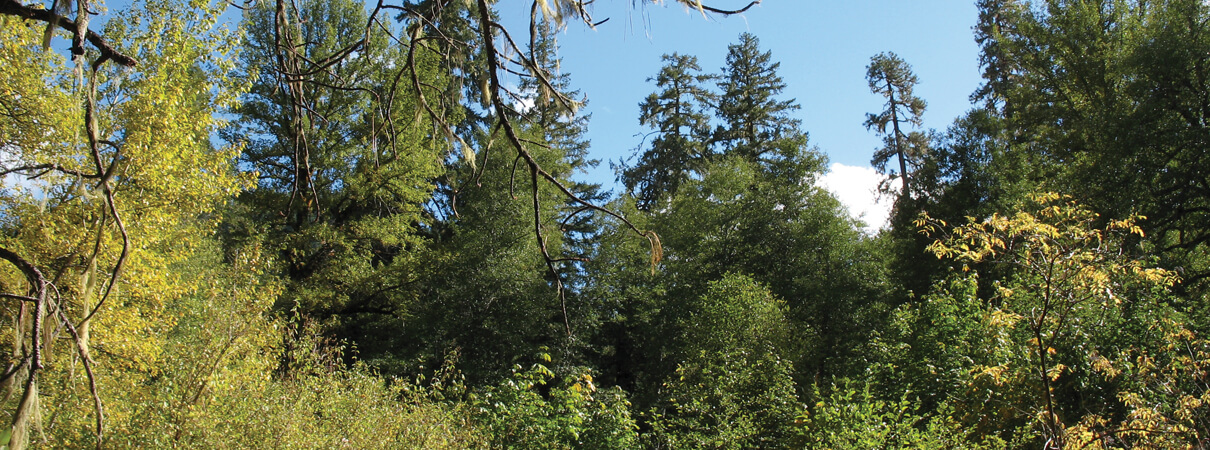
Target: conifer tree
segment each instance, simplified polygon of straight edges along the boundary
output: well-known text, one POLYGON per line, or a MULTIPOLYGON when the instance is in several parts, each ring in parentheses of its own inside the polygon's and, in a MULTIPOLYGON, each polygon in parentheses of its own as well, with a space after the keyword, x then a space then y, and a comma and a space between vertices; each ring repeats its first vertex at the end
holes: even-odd
MULTIPOLYGON (((416 317, 395 340, 401 361, 419 361, 435 369, 449 353, 458 352, 458 368, 474 383, 503 377, 512 364, 542 352, 554 356, 556 371, 574 358, 568 356, 577 350, 567 334, 587 332, 584 325, 590 312, 577 296, 582 270, 579 255, 596 231, 596 223, 554 185, 537 182, 510 160, 494 161, 502 154, 507 155, 509 144, 498 130, 480 129, 474 142, 482 146, 475 156, 477 166, 464 159, 451 161, 446 184, 437 204, 434 242, 438 258, 433 270, 420 283, 420 301, 408 314, 416 317)), ((599 200, 598 185, 571 181, 572 174, 595 162, 587 159, 588 142, 584 138, 588 116, 577 113, 568 98, 582 105, 584 98, 572 89, 570 74, 560 72, 555 35, 542 26, 525 58, 532 58, 532 74, 521 78, 517 92, 525 93, 508 110, 490 113, 511 115, 516 121, 519 138, 546 172, 580 198, 599 200)))
MULTIPOLYGON (((591 115, 580 113, 579 109, 587 104, 587 99, 579 90, 573 89, 570 73, 562 72, 554 26, 543 26, 538 29, 537 38, 531 43, 530 54, 536 70, 549 83, 549 87, 534 76, 522 78, 519 89, 523 92, 538 94, 529 113, 532 117, 530 131, 540 135, 540 141, 560 155, 562 161, 547 169, 581 199, 602 203, 606 196, 600 192, 600 184, 577 181, 570 179, 572 175, 597 165, 599 161, 588 157, 590 143, 585 137, 591 115)), ((574 214, 563 225, 564 232, 575 237, 570 244, 579 245, 596 231, 591 214, 574 214)), ((574 210, 582 206, 569 198, 564 200, 565 207, 574 210)))
POLYGON ((661 57, 665 64, 656 76, 647 80, 654 81, 660 91, 650 94, 640 105, 640 123, 655 129, 657 135, 652 141, 650 148, 641 155, 636 165, 624 169, 621 179, 628 192, 635 196, 639 210, 650 210, 662 197, 674 195, 680 185, 710 152, 707 145, 710 117, 704 109, 715 101, 715 95, 701 85, 713 77, 702 73, 696 57, 674 53, 661 57))
POLYGON ((998 109, 1004 105, 1005 95, 1018 69, 1012 58, 1012 43, 1003 38, 1006 33, 1010 34, 1023 9, 1019 0, 979 0, 975 3, 979 11, 978 21, 975 27, 975 41, 981 46, 980 63, 983 69, 984 84, 980 86, 971 97, 976 100, 983 100, 989 109, 998 109))
MULTIPOLYGON (((363 28, 368 16, 362 4, 351 1, 305 1, 276 12, 269 3, 248 11, 242 64, 252 84, 222 137, 229 142, 245 144, 240 164, 259 173, 259 185, 235 201, 224 230, 230 248, 238 248, 241 241, 262 242, 278 256, 287 288, 276 307, 325 320, 331 326, 327 332, 356 340, 364 357, 383 350, 371 329, 397 326, 397 319, 415 295, 411 281, 427 268, 417 261, 427 245, 416 226, 422 221, 422 205, 431 198, 432 180, 443 170, 444 139, 417 110, 421 109, 416 91, 395 88, 390 67, 401 66, 407 55, 390 41, 386 31, 377 28, 367 34, 363 28), (363 37, 355 55, 326 66, 321 63, 363 37), (298 68, 283 68, 291 62, 279 53, 296 52, 298 68), (341 89, 350 79, 373 88, 341 89), (308 70, 311 76, 304 78, 288 76, 291 70, 308 70), (283 50, 291 40, 308 43, 295 49, 283 50)), ((430 64, 419 76, 428 80, 430 97, 448 78, 430 64)), ((437 58, 431 53, 417 52, 413 58, 430 62, 437 58)), ((294 363, 284 360, 283 369, 294 363)))
POLYGON ((799 108, 793 100, 781 100, 777 99, 786 86, 783 80, 777 73, 780 63, 772 60, 771 52, 760 50, 758 38, 750 33, 742 33, 738 43, 729 46, 725 65, 718 85, 721 93, 716 116, 724 123, 716 128, 711 142, 721 145, 724 153, 739 155, 751 161, 766 159, 765 155, 772 152, 774 156, 785 157, 785 147, 775 143, 786 138, 801 139, 805 145, 805 136, 800 130, 800 121, 789 116, 790 112, 799 108))
POLYGON ((926 152, 928 136, 921 132, 904 133, 903 124, 920 126, 926 105, 925 101, 913 95, 913 89, 918 80, 912 72, 910 65, 893 53, 882 53, 873 57, 867 69, 867 78, 871 91, 886 98, 886 109, 876 114, 868 113, 865 125, 868 129, 875 129, 884 137, 884 146, 876 151, 870 163, 881 173, 888 174, 886 166, 893 156, 899 161, 899 173, 890 175, 902 178, 902 188, 899 198, 911 198, 909 175, 909 167, 926 152))

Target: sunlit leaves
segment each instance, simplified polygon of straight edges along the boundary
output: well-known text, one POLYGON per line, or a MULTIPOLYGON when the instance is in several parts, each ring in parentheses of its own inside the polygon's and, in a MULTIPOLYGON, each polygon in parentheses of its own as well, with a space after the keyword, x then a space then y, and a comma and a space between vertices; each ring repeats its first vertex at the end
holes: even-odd
MULTIPOLYGON (((637 427, 628 410, 629 403, 620 388, 598 389, 589 370, 581 368, 559 381, 553 372, 544 364, 536 363, 525 369, 519 365, 514 366, 509 377, 497 385, 476 392, 472 395, 469 406, 475 423, 483 427, 491 437, 493 447, 510 448, 560 448, 615 449, 632 448, 637 445, 637 427)), ((539 355, 546 363, 550 363, 550 354, 539 355)))
MULTIPOLYGON (((3 247, 21 253, 53 278, 55 295, 45 327, 61 339, 47 342, 48 361, 42 391, 46 416, 61 417, 59 426, 79 432, 79 439, 97 438, 86 432, 96 414, 86 381, 80 377, 80 358, 93 359, 102 398, 133 391, 135 384, 161 374, 166 333, 178 323, 170 308, 173 301, 193 293, 196 287, 173 270, 213 228, 213 220, 201 217, 247 182, 234 174, 231 164, 236 148, 213 148, 208 137, 218 128, 217 110, 232 101, 239 84, 228 77, 235 34, 214 29, 221 6, 190 8, 171 1, 151 1, 112 19, 104 32, 114 47, 139 59, 137 69, 120 69, 102 64, 95 73, 75 73, 58 58, 37 48, 36 37, 23 23, 8 20, 1 32, 7 36, 0 50, 4 70, 13 72, 1 77, 0 102, 13 120, 0 121, 5 169, 23 168, 7 178, 32 189, 5 191, 3 247), (95 111, 99 143, 92 148, 84 130, 86 95, 94 78, 98 95, 95 111), (74 326, 80 339, 65 339, 69 323, 74 326), (116 277, 117 262, 124 259, 127 271, 116 277)), ((132 417, 129 404, 113 401, 106 415, 112 426, 132 417)))
POLYGON ((1194 428, 1172 425, 1202 412, 1201 403, 1187 400, 1206 394, 1196 383, 1168 384, 1176 389, 1158 393, 1150 380, 1175 376, 1160 371, 1152 358, 1205 362, 1204 355, 1191 360, 1170 344, 1184 340, 1189 349, 1204 347, 1204 343, 1189 344, 1194 338, 1179 324, 1166 304, 1167 292, 1178 280, 1176 274, 1132 257, 1125 250, 1130 240, 1142 237, 1135 218, 1107 221, 1062 195, 1047 193, 1034 195, 1013 214, 997 214, 956 227, 925 217, 917 222, 926 234, 942 237, 927 247, 936 256, 983 267, 1003 266, 1009 277, 994 284, 993 296, 984 300, 986 330, 1002 337, 989 342, 1004 358, 975 366, 974 386, 981 379, 990 381, 996 391, 1015 392, 1022 403, 1031 405, 1026 416, 1045 439, 1077 446, 1104 441, 1106 436, 1145 443, 1166 435, 1178 442, 1189 439, 1194 428), (1184 406, 1157 411, 1138 398, 1162 395, 1184 406), (1100 399, 1101 403, 1089 402, 1077 407, 1064 400, 1072 395, 1100 399), (1108 383, 1128 373, 1136 383, 1108 383), (1124 416, 1113 414, 1115 401, 1130 412, 1124 416))

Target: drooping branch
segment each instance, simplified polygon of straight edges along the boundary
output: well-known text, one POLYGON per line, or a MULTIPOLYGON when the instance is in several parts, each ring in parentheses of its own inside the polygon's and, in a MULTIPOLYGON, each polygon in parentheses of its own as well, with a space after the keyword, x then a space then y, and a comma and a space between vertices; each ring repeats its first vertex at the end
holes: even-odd
POLYGON ((116 165, 121 157, 120 148, 115 147, 116 151, 107 165, 104 161, 100 151, 101 140, 99 134, 96 116, 97 103, 96 99, 97 65, 94 64, 85 96, 85 128, 95 168, 102 176, 98 184, 104 197, 107 208, 119 232, 122 243, 122 248, 112 270, 109 282, 99 301, 81 322, 82 325, 88 323, 94 315, 98 313, 104 305, 116 286, 125 268, 125 264, 132 249, 132 243, 117 205, 113 189, 109 182, 116 171, 116 165))
MULTIPOLYGON (((494 19, 495 2, 487 0, 467 1, 467 11, 458 9, 455 21, 467 20, 472 38, 449 35, 444 22, 451 11, 447 7, 462 8, 454 3, 435 2, 423 8, 408 2, 392 5, 383 0, 376 2, 366 21, 366 35, 353 37, 357 42, 342 47, 331 56, 316 58, 304 57, 303 46, 293 35, 298 17, 285 0, 277 0, 274 33, 277 73, 281 89, 293 104, 295 119, 290 125, 295 133, 291 203, 300 196, 315 196, 308 155, 306 130, 301 119, 311 109, 302 87, 307 84, 338 90, 356 89, 346 85, 358 80, 339 80, 335 83, 316 83, 312 77, 353 56, 353 50, 371 41, 369 34, 380 27, 396 45, 404 46, 405 62, 397 71, 385 95, 375 97, 375 102, 383 105, 371 120, 382 117, 382 122, 369 124, 376 142, 380 129, 388 130, 387 143, 394 155, 398 115, 392 110, 397 92, 406 86, 416 95, 417 110, 413 127, 423 115, 472 168, 472 180, 478 181, 484 171, 493 142, 500 134, 515 152, 514 173, 523 164, 529 172, 534 222, 534 236, 563 301, 564 293, 558 267, 562 262, 582 260, 551 254, 541 219, 543 212, 538 189, 543 184, 550 184, 577 210, 570 217, 589 212, 598 212, 614 218, 651 243, 653 269, 662 258, 659 237, 653 232, 640 229, 620 214, 583 198, 543 168, 519 135, 516 121, 525 119, 525 111, 515 111, 509 101, 523 99, 527 94, 507 87, 500 77, 514 76, 532 79, 544 95, 550 95, 559 106, 569 111, 576 110, 576 102, 558 90, 550 76, 534 56, 534 42, 540 26, 561 26, 564 20, 581 20, 591 28, 603 23, 592 18, 588 10, 592 0, 537 0, 531 4, 529 51, 524 50, 508 29, 494 19), (481 154, 474 149, 460 126, 449 119, 447 99, 433 93, 442 90, 421 80, 417 52, 431 51, 442 57, 452 77, 477 80, 482 105, 492 116, 491 132, 481 154), (394 19, 404 25, 397 34, 381 22, 387 11, 400 12, 394 19), (482 65, 462 66, 467 56, 482 57, 482 65), (537 20, 539 5, 548 21, 541 25, 537 20)), ((740 14, 759 4, 760 0, 748 1, 739 9, 715 8, 694 0, 676 0, 682 4, 706 13, 727 15, 740 14)), ((565 327, 570 331, 564 303, 565 327)), ((644 0, 658 5, 663 0, 644 0)), ((514 183, 509 182, 510 194, 514 183)))
POLYGON ((502 92, 504 88, 499 78, 498 70, 501 66, 493 35, 495 29, 503 30, 502 26, 492 20, 487 0, 478 0, 479 10, 479 30, 482 36, 488 68, 488 94, 496 114, 497 125, 503 130, 506 138, 517 154, 517 159, 524 162, 530 172, 534 233, 549 272, 554 279, 562 310, 565 328, 569 336, 572 334, 566 307, 566 295, 561 276, 555 265, 564 259, 554 258, 550 253, 541 223, 540 180, 555 186, 566 198, 589 209, 602 212, 620 220, 638 235, 649 239, 652 245, 653 265, 657 264, 662 251, 659 247, 659 239, 654 232, 641 230, 620 214, 607 208, 591 203, 573 192, 555 177, 541 167, 515 128, 510 113, 513 110, 504 103, 502 92))
MULTIPOLYGON (((123 151, 118 143, 101 138, 98 124, 97 79, 99 69, 109 60, 128 68, 137 65, 136 60, 117 51, 98 34, 88 29, 89 2, 81 0, 77 3, 77 20, 73 21, 49 10, 35 9, 12 0, 0 0, 0 14, 47 22, 49 26, 67 29, 73 36, 71 50, 79 71, 84 72, 84 41, 98 48, 100 55, 89 64, 88 82, 83 85, 84 114, 83 123, 92 166, 91 173, 52 163, 36 164, 4 169, 3 174, 25 172, 30 179, 54 172, 90 180, 103 195, 107 212, 121 236, 122 250, 115 262, 103 295, 79 323, 83 327, 100 311, 120 280, 132 245, 115 198, 115 191, 112 185, 123 151), (114 150, 108 157, 101 152, 103 146, 114 150)), ((22 315, 28 314, 28 345, 19 345, 25 354, 18 363, 9 368, 1 384, 8 386, 18 377, 24 377, 24 392, 13 414, 11 448, 23 448, 28 444, 31 422, 36 420, 39 401, 37 377, 43 366, 43 351, 46 315, 59 316, 61 324, 75 339, 88 376, 97 416, 95 432, 98 446, 103 442, 104 414, 91 359, 87 355, 87 345, 61 307, 54 307, 48 315, 47 302, 53 286, 35 265, 9 249, 0 248, 0 258, 13 264, 24 274, 29 286, 30 294, 2 293, 3 297, 32 303, 32 313, 22 304, 22 315)), ((100 253, 99 240, 93 257, 100 253)))
POLYGON ((726 15, 734 15, 743 13, 747 11, 751 8, 761 3, 761 0, 754 0, 750 2, 745 6, 739 9, 731 10, 722 9, 703 4, 701 0, 676 0, 680 3, 700 11, 726 15))
POLYGON ((103 448, 104 424, 104 406, 100 394, 94 369, 94 362, 89 354, 87 344, 80 334, 75 326, 67 316, 65 310, 61 308, 57 312, 62 325, 66 329, 76 345, 76 349, 86 374, 89 384, 89 390, 94 402, 95 420, 95 432, 97 439, 97 449, 103 448))

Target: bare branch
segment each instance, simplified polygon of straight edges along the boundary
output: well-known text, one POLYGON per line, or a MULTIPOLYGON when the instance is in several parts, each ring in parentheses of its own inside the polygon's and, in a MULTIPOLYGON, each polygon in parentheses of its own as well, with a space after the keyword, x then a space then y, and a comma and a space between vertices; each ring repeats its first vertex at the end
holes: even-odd
POLYGON ((35 303, 39 300, 37 298, 28 296, 8 293, 0 293, 0 298, 6 298, 20 301, 24 302, 35 303))
POLYGON ((75 169, 70 169, 58 164, 47 163, 49 164, 42 164, 26 166, 22 166, 9 169, 0 170, 0 177, 19 172, 28 172, 41 171, 41 173, 28 176, 32 180, 40 177, 51 171, 53 171, 83 178, 96 179, 103 177, 100 173, 89 174, 75 169))
MULTIPOLYGON (((50 10, 44 9, 38 9, 24 5, 19 0, 0 0, 0 15, 8 15, 55 24, 61 28, 76 33, 78 29, 77 23, 50 10)), ((121 53, 116 50, 100 35, 92 31, 87 31, 85 39, 98 49, 101 55, 94 63, 94 69, 108 60, 112 60, 122 66, 131 67, 137 65, 137 60, 121 53)))

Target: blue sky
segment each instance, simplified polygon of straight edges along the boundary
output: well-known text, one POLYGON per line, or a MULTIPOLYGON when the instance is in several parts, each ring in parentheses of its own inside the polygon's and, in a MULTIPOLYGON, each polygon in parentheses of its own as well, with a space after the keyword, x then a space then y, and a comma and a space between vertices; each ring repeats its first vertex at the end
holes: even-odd
MULTIPOLYGON (((596 20, 610 19, 595 29, 573 22, 558 37, 563 71, 571 74, 573 84, 590 100, 586 111, 592 115, 588 136, 592 143, 592 157, 603 162, 581 177, 613 188, 614 175, 608 163, 631 156, 648 130, 638 124, 638 103, 655 89, 647 80, 659 70, 661 54, 676 52, 697 56, 705 72, 717 73, 723 65, 727 49, 744 32, 753 33, 781 64, 779 73, 788 85, 782 98, 793 98, 803 108, 795 113, 814 144, 836 165, 826 183, 855 211, 877 209, 868 191, 877 180, 868 168, 870 156, 880 140, 862 126, 866 113, 882 109, 882 100, 869 91, 864 72, 871 55, 892 50, 911 64, 920 80, 916 93, 929 103, 924 126, 941 130, 970 108, 969 95, 979 85, 978 50, 971 35, 977 16, 974 0, 766 0, 739 16, 702 15, 671 0, 596 0, 591 10, 596 20)), ((519 22, 528 16, 530 0, 501 0, 497 3, 507 22, 519 22)), ((707 4, 724 9, 742 7, 748 0, 705 0, 707 4)), ((521 23, 509 24, 517 33, 526 28, 521 23)), ((115 0, 109 6, 121 8, 127 1, 115 0)))
MULTIPOLYGON (((862 126, 865 113, 880 110, 882 100, 870 93, 864 74, 871 55, 892 50, 911 64, 920 80, 916 93, 930 104, 925 116, 926 127, 943 129, 970 107, 969 96, 979 84, 978 51, 971 34, 977 13, 972 1, 938 0, 862 0, 852 1, 766 0, 740 16, 706 18, 669 0, 662 5, 637 4, 624 0, 597 0, 593 17, 611 19, 594 30, 573 22, 559 37, 564 71, 571 74, 573 84, 587 96, 592 120, 589 132, 596 158, 613 161, 629 155, 641 140, 634 135, 648 131, 638 124, 638 103, 655 88, 646 80, 660 69, 660 55, 673 52, 696 55, 705 71, 716 72, 723 66, 727 47, 743 32, 752 32, 781 64, 779 72, 788 85, 783 98, 795 98, 802 109, 796 113, 812 140, 834 162, 865 167, 879 140, 862 126)), ((734 0, 714 0, 715 7, 736 7, 747 3, 734 0)), ((605 163, 591 177, 613 179, 605 163)))
MULTIPOLYGON (((978 15, 973 0, 857 0, 837 1, 765 0, 741 16, 706 16, 668 0, 659 5, 641 1, 598 0, 592 11, 595 19, 611 19, 594 30, 574 22, 558 35, 563 71, 571 74, 572 84, 587 96, 592 117, 588 135, 592 142, 592 155, 603 163, 583 177, 611 188, 615 176, 607 163, 631 156, 647 129, 638 124, 638 103, 655 89, 647 80, 659 70, 661 54, 676 52, 697 56, 705 72, 717 72, 723 66, 727 48, 743 32, 753 33, 781 64, 779 73, 788 85, 782 97, 795 99, 802 109, 796 112, 812 141, 834 163, 844 165, 830 177, 829 188, 856 192, 839 193, 856 213, 871 207, 872 197, 860 199, 877 181, 868 167, 871 154, 880 140, 862 126, 866 113, 882 109, 882 99, 870 93, 864 74, 871 56, 886 51, 894 52, 911 64, 920 80, 915 93, 928 102, 924 127, 942 130, 971 107, 969 97, 979 84, 978 49, 971 34, 978 15)), ((716 0, 707 3, 720 8, 738 8, 747 1, 716 0)), ((518 1, 516 7, 528 12, 528 1, 518 1)), ((508 0, 500 2, 501 9, 512 7, 508 0)), ((881 213, 870 212, 876 223, 881 213)))

